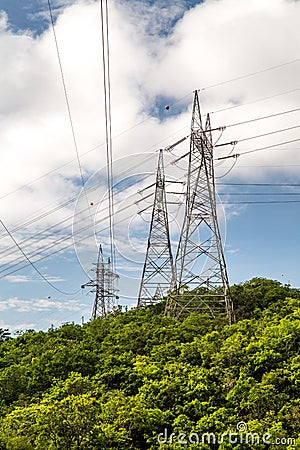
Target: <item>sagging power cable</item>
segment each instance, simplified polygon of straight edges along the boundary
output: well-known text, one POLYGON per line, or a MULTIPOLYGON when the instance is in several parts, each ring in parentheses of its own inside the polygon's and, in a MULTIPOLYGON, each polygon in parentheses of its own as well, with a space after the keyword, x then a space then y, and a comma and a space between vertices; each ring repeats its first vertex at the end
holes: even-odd
POLYGON ((85 183, 83 175, 82 165, 81 164, 74 126, 71 110, 68 93, 66 85, 65 79, 59 47, 56 32, 54 19, 52 11, 51 1, 47 0, 51 24, 54 38, 57 56, 63 88, 66 105, 70 124, 72 134, 73 142, 76 154, 76 157, 80 174, 82 186, 84 187, 85 183))
POLYGON ((113 170, 113 159, 112 136, 111 109, 111 93, 110 70, 110 56, 109 33, 108 6, 107 0, 100 0, 101 27, 102 49, 103 82, 104 98, 105 122, 106 146, 107 172, 108 199, 109 217, 109 228, 110 250, 110 255, 112 270, 115 273, 115 257, 114 234, 114 193, 113 170))
POLYGON ((74 295, 80 291, 80 290, 71 293, 63 291, 58 288, 44 276, 42 272, 40 271, 26 254, 20 246, 7 227, 1 219, 0 218, 0 222, 3 227, 16 246, 28 262, 38 274, 47 284, 60 293, 64 295, 74 295))
POLYGON ((256 75, 270 71, 286 66, 300 62, 300 58, 293 60, 280 64, 263 69, 243 75, 227 80, 214 84, 205 87, 197 90, 202 91, 224 85, 232 82, 251 77, 256 75))
POLYGON ((237 154, 229 155, 217 158, 215 159, 218 160, 222 160, 230 158, 236 158, 240 156, 257 152, 272 148, 274 148, 283 145, 300 141, 300 138, 292 140, 281 142, 279 143, 255 149, 242 152, 237 154))

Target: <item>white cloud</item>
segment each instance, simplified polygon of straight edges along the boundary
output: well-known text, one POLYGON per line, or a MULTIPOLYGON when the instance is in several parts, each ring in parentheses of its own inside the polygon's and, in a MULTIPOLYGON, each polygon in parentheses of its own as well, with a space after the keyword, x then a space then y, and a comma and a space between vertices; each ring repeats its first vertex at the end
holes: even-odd
POLYGON ((32 322, 29 322, 25 323, 13 324, 9 324, 5 327, 12 331, 18 331, 31 330, 35 328, 36 327, 36 323, 32 322))
POLYGON ((31 277, 24 275, 10 275, 6 277, 6 280, 11 283, 26 283, 34 281, 31 277))
MULTIPOLYGON (((146 5, 142 2, 125 3, 121 6, 117 1, 110 4, 113 117, 113 133, 117 134, 149 116, 156 96, 179 98, 195 89, 297 58, 300 38, 296 19, 299 4, 283 0, 240 2, 236 0, 205 1, 187 12, 168 36, 162 36, 149 26, 159 15, 163 24, 182 13, 183 2, 177 2, 167 11, 163 2, 156 2, 150 9, 148 18, 144 18, 146 5)), ((43 35, 34 38, 27 35, 14 35, 5 28, 5 15, 3 15, 0 58, 3 62, 0 82, 5 87, 0 94, 1 115, 0 124, 2 131, 0 140, 1 166, 6 168, 1 181, 1 192, 8 192, 74 158, 75 154, 64 99, 52 32, 48 30, 43 35)), ((93 2, 82 2, 64 9, 57 21, 56 29, 79 149, 82 153, 104 140, 104 130, 99 17, 98 5, 93 2)), ((203 92, 203 105, 205 110, 228 105, 233 99, 244 101, 297 85, 299 64, 203 92)), ((21 191, 14 198, 20 205, 17 210, 11 206, 11 198, 2 201, 11 220, 34 211, 41 204, 46 205, 76 189, 72 181, 64 182, 65 176, 78 176, 78 166, 74 163, 60 171, 62 178, 55 175, 42 180, 29 191, 21 191)), ((173 117, 161 124, 157 119, 148 121, 115 141, 115 157, 145 150, 149 143, 153 145, 182 126, 189 126, 189 114, 182 117, 173 117)), ((242 118, 272 109, 295 104, 293 99, 279 98, 271 104, 249 106, 242 118)), ((83 159, 83 167, 90 172, 105 161, 104 149, 99 149, 83 159)), ((242 109, 213 117, 218 124, 240 116, 242 109)), ((244 137, 247 131, 234 129, 233 133, 225 132, 224 139, 244 137)), ((243 158, 248 161, 258 159, 265 163, 271 153, 267 152, 243 158)), ((273 150, 272 155, 277 162, 282 160, 282 152, 273 150)), ((254 130, 265 129, 265 125, 257 123, 254 130)), ((283 122, 280 118, 274 126, 283 122)), ((287 135, 293 137, 297 132, 287 135)))
MULTIPOLYGON (((8 275, 7 277, 6 275, 6 280, 11 283, 25 283, 40 282, 40 279, 36 277, 29 276, 23 275, 8 275)), ((65 281, 64 279, 59 276, 50 276, 44 273, 45 278, 46 277, 48 282, 53 283, 61 282, 65 281)))
POLYGON ((240 249, 238 248, 234 248, 236 249, 226 249, 226 253, 231 254, 236 254, 240 252, 240 249))
POLYGON ((5 32, 7 30, 8 26, 8 17, 5 11, 0 11, 0 32, 5 32))
POLYGON ((14 310, 19 313, 37 312, 50 311, 64 311, 62 310, 76 312, 81 311, 84 304, 82 304, 77 300, 66 300, 64 301, 52 300, 50 295, 49 297, 44 299, 40 298, 38 299, 26 300, 15 297, 9 298, 1 301, 0 306, 0 311, 14 310))
MULTIPOLYGON (((186 2, 182 1, 169 2, 161 0, 150 6, 144 2, 109 2, 112 103, 112 124, 115 159, 129 155, 134 165, 138 153, 168 145, 188 133, 190 118, 189 104, 194 89, 208 86, 299 58, 300 34, 298 23, 300 3, 287 0, 253 0, 246 2, 235 0, 208 0, 186 12, 173 28, 173 21, 182 15, 186 2), (171 103, 170 112, 165 111, 158 99, 171 103)), ((6 14, 0 13, 0 85, 4 87, 0 92, 0 162, 2 170, 0 183, 3 220, 9 226, 20 225, 29 219, 45 214, 56 205, 76 196, 80 189, 80 177, 65 103, 52 30, 48 29, 41 36, 31 36, 27 32, 15 34, 9 29, 6 14), (45 178, 39 178, 59 166, 62 167, 45 178), (26 188, 18 189, 36 178, 40 179, 26 188)), ((105 165, 105 149, 103 143, 105 139, 104 126, 99 5, 95 2, 84 1, 62 8, 56 25, 56 30, 76 135, 80 154, 88 152, 81 160, 85 177, 105 165)), ((201 98, 204 112, 212 111, 299 88, 300 62, 202 91, 201 98)), ((281 173, 296 173, 293 167, 280 168, 281 165, 300 164, 299 142, 281 148, 264 151, 241 157, 230 175, 246 179, 263 177, 275 174, 266 166, 278 165, 281 173)), ((16 231, 16 238, 21 241, 29 237, 26 253, 30 254, 45 245, 56 245, 57 231, 65 227, 61 232, 65 236, 71 233, 72 203, 16 231), (42 235, 32 235, 47 227, 53 227, 42 235)), ((224 125, 297 107, 300 97, 299 92, 212 114, 212 126, 224 125)), ((299 112, 270 120, 226 129, 220 142, 237 140, 299 123, 299 112)), ((298 129, 238 144, 234 151, 238 153, 282 141, 298 139, 298 129)), ((231 160, 216 168, 217 177, 223 174, 232 166, 231 160)), ((20 257, 10 250, 2 261, 6 263, 20 257)), ((12 299, 8 307, 30 307, 24 303, 20 304, 12 299)), ((1 240, 2 248, 13 247, 9 238, 1 240)), ((216 150, 216 155, 226 155, 229 150, 228 146, 216 150)), ((242 209, 228 208, 228 217, 238 214, 242 209)), ((89 200, 98 203, 97 191, 93 191, 89 200)), ((34 307, 45 308, 50 305, 39 302, 34 307)), ((13 281, 24 282, 26 277, 22 276, 13 281)), ((120 165, 116 164, 117 172, 125 169, 120 165)), ((60 2, 60 6, 71 2, 60 2)), ((141 249, 137 242, 135 248, 141 249)))

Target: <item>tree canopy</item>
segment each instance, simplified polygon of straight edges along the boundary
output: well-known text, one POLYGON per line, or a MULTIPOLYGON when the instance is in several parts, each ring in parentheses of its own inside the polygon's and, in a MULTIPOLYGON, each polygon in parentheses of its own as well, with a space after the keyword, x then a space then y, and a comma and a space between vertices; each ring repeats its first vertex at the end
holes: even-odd
POLYGON ((26 331, 11 340, 7 330, 2 330, 0 342, 0 449, 14 450, 133 449, 181 449, 183 436, 190 437, 186 444, 191 448, 204 449, 265 449, 271 446, 261 441, 228 443, 228 438, 218 442, 195 441, 195 437, 213 433, 219 436, 234 433, 244 424, 244 431, 258 436, 269 435, 271 440, 278 439, 276 448, 289 450, 300 447, 299 425, 300 421, 300 354, 300 291, 272 280, 255 278, 231 288, 237 317, 237 322, 228 327, 225 319, 216 319, 204 314, 193 314, 179 320, 164 316, 162 304, 142 309, 133 309, 126 312, 119 311, 107 319, 98 319, 84 325, 68 324, 46 332, 26 331))

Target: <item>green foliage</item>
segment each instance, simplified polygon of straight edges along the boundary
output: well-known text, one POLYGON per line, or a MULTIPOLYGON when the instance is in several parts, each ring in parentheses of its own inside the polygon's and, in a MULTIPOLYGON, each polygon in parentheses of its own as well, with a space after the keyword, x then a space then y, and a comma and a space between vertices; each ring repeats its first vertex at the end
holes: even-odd
POLYGON ((8 329, 4 329, 0 328, 0 342, 4 342, 10 339, 11 337, 10 333, 8 329))
POLYGON ((275 303, 277 306, 284 302, 287 297, 291 297, 296 299, 300 299, 300 290, 292 288, 290 285, 282 285, 279 281, 262 278, 254 278, 249 281, 238 285, 234 285, 231 289, 231 296, 232 294, 234 304, 236 317, 239 319, 250 318, 254 315, 259 316, 262 310, 270 307, 275 303))
MULTIPOLYGON (((300 291, 276 281, 256 278, 231 288, 238 322, 229 327, 222 319, 217 322, 209 316, 195 313, 180 320, 163 316, 163 304, 144 309, 134 309, 124 313, 120 311, 105 320, 98 319, 83 326, 68 324, 58 329, 51 329, 47 333, 28 331, 10 340, 6 330, 0 330, 0 450, 35 449, 39 450, 108 449, 178 449, 183 447, 178 440, 179 434, 197 433, 200 438, 209 434, 235 433, 237 423, 246 422, 249 432, 263 434, 268 433, 275 439, 295 438, 296 444, 289 442, 275 447, 291 450, 300 446, 299 424, 300 388, 300 291), (163 446, 158 443, 158 434, 166 431, 168 436, 163 446)), ((245 443, 232 445, 225 438, 223 442, 212 444, 204 442, 186 444, 191 448, 204 449, 266 449, 265 444, 245 443)))

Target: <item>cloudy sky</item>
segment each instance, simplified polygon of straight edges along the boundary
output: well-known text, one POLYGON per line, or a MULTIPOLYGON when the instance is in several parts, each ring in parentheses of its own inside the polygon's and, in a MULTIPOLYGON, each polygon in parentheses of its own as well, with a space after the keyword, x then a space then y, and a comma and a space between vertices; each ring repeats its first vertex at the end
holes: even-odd
MULTIPOLYGON (((114 169, 116 185, 116 240, 121 304, 135 305, 148 228, 149 210, 139 216, 138 211, 151 205, 151 197, 144 202, 134 203, 143 196, 135 192, 152 183, 159 148, 168 146, 189 133, 193 90, 199 89, 202 113, 211 113, 212 128, 227 127, 213 134, 216 144, 240 141, 235 145, 215 147, 215 158, 240 153, 234 166, 234 158, 216 162, 216 182, 225 213, 220 220, 230 281, 234 284, 260 275, 300 286, 298 256, 299 252, 300 164, 300 31, 299 26, 300 2, 289 0, 208 0, 204 1, 162 0, 109 0, 109 21, 114 169)), ((105 119, 104 112, 100 9, 98 1, 52 0, 55 28, 78 151, 90 208, 85 212, 86 196, 81 191, 81 178, 65 98, 53 32, 50 23, 47 1, 0 0, 0 115, 1 219, 6 227, 0 230, 0 327, 8 327, 12 330, 32 328, 43 329, 70 321, 80 322, 82 316, 88 321, 94 297, 79 289, 93 275, 89 272, 96 260, 97 242, 107 245, 105 119), (34 263, 47 282, 30 265, 24 254, 34 263), (7 230, 22 247, 22 255, 7 230)), ((184 176, 184 168, 171 165, 173 155, 168 154, 165 162, 168 179, 177 179, 184 176)), ((182 212, 172 206, 172 232, 176 237, 182 212)), ((186 151, 187 142, 176 148, 174 155, 180 155, 186 151)))

